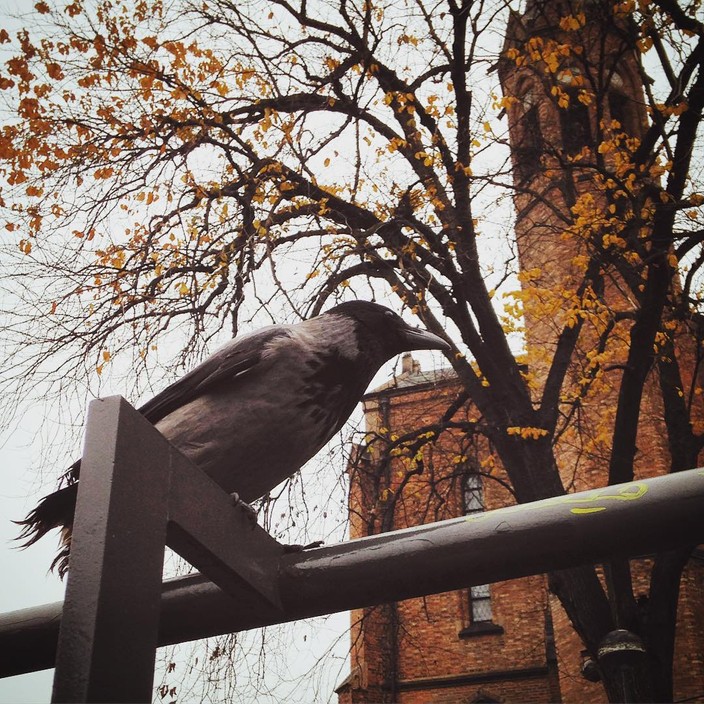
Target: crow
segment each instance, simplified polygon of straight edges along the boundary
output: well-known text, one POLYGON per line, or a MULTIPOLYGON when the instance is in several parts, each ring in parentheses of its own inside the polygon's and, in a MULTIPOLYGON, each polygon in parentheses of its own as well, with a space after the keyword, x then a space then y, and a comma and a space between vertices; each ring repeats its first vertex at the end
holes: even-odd
MULTIPOLYGON (((236 493, 244 503, 264 496, 316 454, 346 422, 379 368, 389 359, 404 351, 423 349, 450 350, 450 345, 438 335, 409 326, 400 316, 384 306, 366 301, 349 301, 336 306, 318 316, 296 324, 269 326, 231 340, 200 364, 138 409, 166 438, 228 493, 236 493)), ((68 484, 43 498, 19 525, 23 527, 18 538, 28 548, 53 528, 62 528, 62 547, 51 566, 63 577, 67 570, 80 467, 80 459, 66 473, 68 484)))

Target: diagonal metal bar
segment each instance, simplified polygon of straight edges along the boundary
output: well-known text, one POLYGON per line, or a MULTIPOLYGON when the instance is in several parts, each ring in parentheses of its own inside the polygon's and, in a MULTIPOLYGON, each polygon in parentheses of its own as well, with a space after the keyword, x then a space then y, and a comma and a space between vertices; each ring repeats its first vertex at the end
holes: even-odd
MULTIPOLYGON (((704 468, 498 510, 472 517, 449 520, 283 556, 275 564, 283 612, 242 584, 227 593, 199 574, 163 583, 158 644, 164 645, 360 607, 592 563, 606 562, 615 558, 640 556, 670 549, 704 543, 704 468)), ((0 677, 52 667, 62 606, 60 602, 0 616, 0 677)))
POLYGON ((225 591, 233 592, 250 587, 254 596, 265 600, 276 609, 281 610, 276 571, 279 558, 284 554, 284 547, 258 525, 255 518, 239 501, 230 496, 181 455, 172 465, 168 515, 169 521, 167 544, 225 591))

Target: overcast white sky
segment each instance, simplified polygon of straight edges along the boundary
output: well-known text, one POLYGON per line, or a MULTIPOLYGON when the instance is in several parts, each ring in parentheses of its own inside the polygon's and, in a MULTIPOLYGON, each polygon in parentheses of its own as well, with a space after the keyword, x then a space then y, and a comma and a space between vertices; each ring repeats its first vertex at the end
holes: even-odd
MULTIPOLYGON (((57 541, 50 539, 42 541, 30 550, 20 551, 16 549, 17 526, 10 521, 22 518, 36 501, 36 479, 31 470, 31 460, 38 447, 33 443, 34 431, 32 419, 27 416, 24 430, 16 433, 7 445, 0 449, 0 465, 2 476, 0 488, 0 571, 3 575, 0 581, 0 612, 6 612, 63 599, 64 586, 55 575, 47 572, 57 541)), ((4 704, 25 704, 50 701, 52 670, 10 678, 0 679, 0 701, 4 704)))

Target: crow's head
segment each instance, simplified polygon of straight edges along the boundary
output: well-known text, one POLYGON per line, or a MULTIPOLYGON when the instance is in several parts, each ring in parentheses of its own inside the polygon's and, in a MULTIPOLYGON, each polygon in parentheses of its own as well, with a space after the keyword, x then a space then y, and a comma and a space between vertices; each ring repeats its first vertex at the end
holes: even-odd
POLYGON ((327 311, 328 314, 343 315, 353 320, 360 347, 367 352, 386 360, 401 352, 422 349, 437 349, 445 351, 450 350, 450 345, 440 337, 427 331, 410 326, 397 314, 384 306, 366 301, 351 301, 339 305, 327 311))

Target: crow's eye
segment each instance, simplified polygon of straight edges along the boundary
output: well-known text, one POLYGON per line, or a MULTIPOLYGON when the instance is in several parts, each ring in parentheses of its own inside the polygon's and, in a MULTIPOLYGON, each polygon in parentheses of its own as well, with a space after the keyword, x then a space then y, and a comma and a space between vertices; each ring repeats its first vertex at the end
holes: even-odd
POLYGON ((390 319, 394 319, 397 317, 395 313, 393 311, 389 310, 388 310, 384 312, 385 317, 386 317, 390 319))

